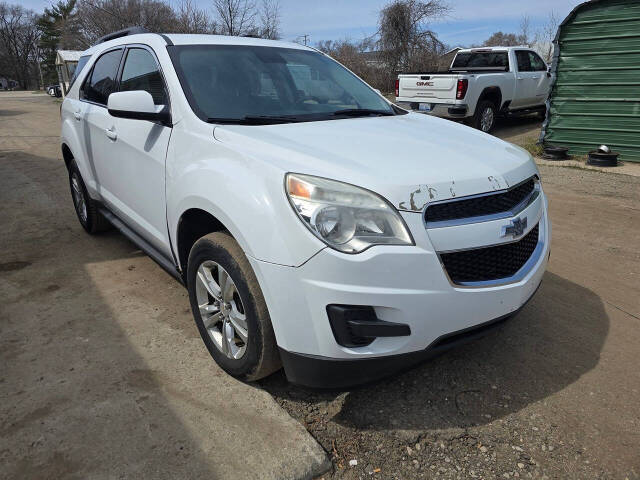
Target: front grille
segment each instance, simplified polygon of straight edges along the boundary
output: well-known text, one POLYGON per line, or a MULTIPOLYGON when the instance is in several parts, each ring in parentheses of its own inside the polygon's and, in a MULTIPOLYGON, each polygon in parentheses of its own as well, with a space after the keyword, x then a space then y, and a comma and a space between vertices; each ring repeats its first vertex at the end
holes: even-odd
POLYGON ((428 222, 435 222, 468 218, 507 212, 515 207, 526 199, 533 191, 535 187, 534 177, 506 191, 499 193, 465 199, 455 200, 443 203, 430 205, 426 210, 424 219, 428 222))
POLYGON ((471 282, 490 281, 511 277, 518 272, 532 255, 538 242, 539 234, 539 223, 530 232, 519 241, 491 247, 440 254, 440 258, 452 283, 459 284, 471 282))

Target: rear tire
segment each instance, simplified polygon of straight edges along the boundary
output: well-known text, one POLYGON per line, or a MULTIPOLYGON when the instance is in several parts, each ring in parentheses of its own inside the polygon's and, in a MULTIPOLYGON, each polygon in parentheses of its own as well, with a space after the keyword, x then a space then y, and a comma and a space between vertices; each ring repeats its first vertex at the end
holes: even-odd
POLYGON ((471 124, 473 127, 486 133, 490 133, 493 129, 496 123, 497 111, 495 104, 492 101, 484 100, 477 105, 471 124))
POLYGON ((225 232, 215 232, 200 238, 193 246, 188 258, 187 281, 188 291, 193 315, 200 334, 209 352, 218 365, 232 376, 251 381, 265 377, 281 368, 275 337, 266 304, 254 272, 245 254, 234 238, 225 232))
POLYGON ((89 195, 79 170, 75 161, 71 160, 69 164, 69 180, 72 198, 78 219, 87 233, 94 234, 108 230, 112 227, 108 220, 99 212, 97 202, 92 199, 89 195))

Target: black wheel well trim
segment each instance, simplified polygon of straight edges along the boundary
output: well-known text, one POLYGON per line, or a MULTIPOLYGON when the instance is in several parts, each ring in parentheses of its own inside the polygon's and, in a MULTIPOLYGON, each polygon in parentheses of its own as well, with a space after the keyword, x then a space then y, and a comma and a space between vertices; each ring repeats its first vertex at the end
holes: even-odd
POLYGON ((502 93, 500 87, 496 86, 492 86, 490 87, 486 87, 482 92, 479 97, 477 104, 478 106, 482 101, 489 100, 493 100, 494 106, 495 104, 496 109, 499 109, 502 103, 502 93))
POLYGON ((221 231, 229 231, 222 222, 209 212, 200 208, 189 208, 181 214, 177 224, 176 233, 176 245, 178 266, 186 282, 186 275, 189 253, 192 247, 198 239, 210 233, 221 231))
POLYGON ((71 150, 66 143, 62 143, 61 148, 63 159, 67 168, 68 169, 72 160, 74 160, 73 152, 72 154, 71 150))

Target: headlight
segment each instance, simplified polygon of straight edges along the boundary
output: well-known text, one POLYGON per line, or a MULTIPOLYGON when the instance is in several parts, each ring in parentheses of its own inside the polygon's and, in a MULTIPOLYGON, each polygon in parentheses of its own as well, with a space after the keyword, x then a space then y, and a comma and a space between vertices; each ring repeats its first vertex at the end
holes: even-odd
POLYGON ((319 177, 297 174, 287 174, 285 183, 288 197, 295 211, 310 231, 329 246, 344 253, 359 253, 374 245, 413 245, 413 240, 403 220, 395 209, 386 200, 370 191, 351 185, 319 177))

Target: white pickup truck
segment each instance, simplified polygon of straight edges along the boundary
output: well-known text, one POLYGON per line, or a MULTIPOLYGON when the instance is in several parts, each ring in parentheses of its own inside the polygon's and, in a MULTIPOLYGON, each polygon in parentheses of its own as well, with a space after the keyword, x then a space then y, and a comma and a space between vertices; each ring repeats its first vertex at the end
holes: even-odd
POLYGON ((535 51, 525 47, 490 47, 459 50, 448 72, 442 73, 429 73, 401 74, 396 81, 396 103, 401 107, 446 118, 464 120, 474 127, 488 133, 492 130, 498 114, 533 111, 537 110, 544 113, 551 77, 547 65, 535 51))

